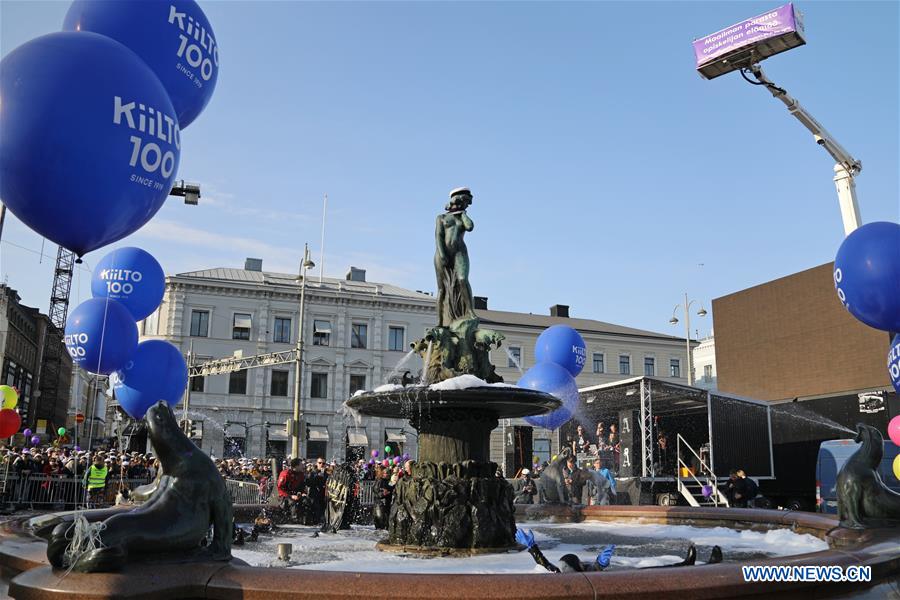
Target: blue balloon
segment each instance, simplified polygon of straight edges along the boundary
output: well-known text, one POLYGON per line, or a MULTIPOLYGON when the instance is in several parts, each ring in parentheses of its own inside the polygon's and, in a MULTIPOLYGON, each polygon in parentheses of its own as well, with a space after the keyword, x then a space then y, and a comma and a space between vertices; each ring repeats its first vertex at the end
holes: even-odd
POLYGON ((574 329, 566 325, 553 325, 540 334, 535 344, 535 356, 536 362, 552 362, 564 367, 573 377, 578 375, 585 366, 586 358, 586 345, 581 335, 574 329))
POLYGON ((188 381, 188 369, 184 358, 178 348, 171 343, 161 340, 148 340, 139 344, 131 359, 125 366, 111 377, 116 397, 123 409, 136 420, 143 417, 148 408, 160 400, 166 400, 170 407, 174 407, 180 402, 188 381))
POLYGON ((181 128, 185 128, 200 114, 211 98, 216 84, 219 67, 219 52, 211 26, 203 12, 194 0, 131 0, 127 1, 93 0, 75 0, 66 15, 63 26, 64 31, 93 32, 107 36, 121 43, 136 53, 158 77, 169 94, 181 128))
POLYGON ((887 365, 890 378, 893 386, 897 393, 900 394, 900 333, 894 336, 887 357, 887 365))
POLYGON ((543 362, 536 365, 524 373, 517 383, 519 387, 538 390, 554 395, 562 401, 562 407, 544 415, 525 417, 525 421, 534 426, 554 430, 558 428, 571 419, 577 407, 579 397, 577 385, 573 376, 563 367, 555 363, 543 362))
POLYGON ((873 222, 862 226, 848 235, 842 243, 836 255, 834 267, 834 281, 839 300, 855 318, 872 327, 888 331, 900 331, 900 224, 888 222, 873 222))
POLYGON ((126 307, 137 321, 142 320, 154 312, 161 303, 165 289, 165 276, 162 268, 152 255, 139 248, 131 247, 123 247, 115 250, 102 258, 94 270, 91 282, 92 297, 99 298, 108 297, 117 301, 126 307))
POLYGON ((90 373, 109 374, 125 365, 137 347, 138 333, 134 318, 126 308, 114 300, 93 298, 81 303, 69 314, 65 329, 65 343, 68 351, 74 362, 90 373))
POLYGON ((180 153, 179 125, 167 93, 150 69, 134 53, 112 39, 92 33, 54 33, 34 39, 9 53, 0 64, 0 196, 9 209, 32 230, 80 255, 127 236, 150 220, 168 196, 176 176, 180 153))

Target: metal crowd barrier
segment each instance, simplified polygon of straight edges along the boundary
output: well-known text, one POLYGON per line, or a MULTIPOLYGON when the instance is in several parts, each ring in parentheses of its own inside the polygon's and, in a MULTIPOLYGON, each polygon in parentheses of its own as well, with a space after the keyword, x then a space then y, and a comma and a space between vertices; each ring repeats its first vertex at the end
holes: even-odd
POLYGON ((243 504, 247 505, 254 504, 268 504, 274 488, 274 483, 270 480, 261 485, 255 481, 245 481, 241 480, 225 479, 227 488, 231 496, 233 504, 239 505, 243 504))
POLYGON ((360 506, 369 506, 375 504, 375 480, 364 480, 359 482, 359 489, 358 502, 360 506))
MULTIPOLYGON (((25 508, 36 509, 47 508, 57 510, 73 509, 89 504, 86 494, 86 487, 82 477, 64 477, 41 474, 30 474, 20 475, 11 473, 4 477, 0 476, 0 497, 3 503, 25 508)), ((149 478, 129 479, 122 480, 116 477, 108 479, 102 494, 97 500, 91 503, 92 507, 112 506, 119 491, 126 487, 130 490, 150 482, 149 478)))

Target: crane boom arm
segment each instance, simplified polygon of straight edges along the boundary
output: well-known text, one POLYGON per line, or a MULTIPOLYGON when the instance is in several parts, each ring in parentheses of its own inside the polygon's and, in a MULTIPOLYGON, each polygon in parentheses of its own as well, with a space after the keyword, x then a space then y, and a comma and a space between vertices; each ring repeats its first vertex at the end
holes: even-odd
POLYGON ((765 76, 759 64, 755 63, 748 67, 760 83, 766 87, 775 98, 783 102, 794 117, 813 134, 817 143, 823 147, 852 177, 862 171, 862 162, 856 159, 795 99, 782 88, 778 87, 765 76))

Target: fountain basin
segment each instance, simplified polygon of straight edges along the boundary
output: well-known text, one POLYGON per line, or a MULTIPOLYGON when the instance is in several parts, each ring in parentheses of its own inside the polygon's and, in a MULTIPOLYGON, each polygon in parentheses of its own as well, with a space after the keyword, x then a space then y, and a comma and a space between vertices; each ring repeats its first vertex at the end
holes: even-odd
POLYGON ((354 396, 346 402, 347 406, 365 415, 386 418, 406 418, 418 432, 418 462, 461 463, 469 460, 487 464, 490 458, 490 433, 498 424, 498 419, 513 418, 542 414, 559 408, 561 401, 552 395, 537 391, 510 386, 492 386, 458 389, 438 389, 434 387, 418 386, 401 387, 387 391, 366 393, 354 396))
POLYGON ((349 407, 365 415, 386 418, 424 419, 433 412, 449 408, 492 412, 498 418, 515 418, 543 414, 559 408, 562 403, 558 398, 544 392, 507 385, 494 385, 456 389, 440 389, 433 386, 415 386, 399 387, 386 391, 361 393, 346 401, 349 407))

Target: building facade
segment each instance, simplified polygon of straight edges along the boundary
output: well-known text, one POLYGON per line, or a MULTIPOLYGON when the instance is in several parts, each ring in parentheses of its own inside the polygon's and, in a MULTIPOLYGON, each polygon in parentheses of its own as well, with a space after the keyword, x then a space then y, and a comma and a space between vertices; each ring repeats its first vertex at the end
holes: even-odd
MULTIPOLYGON (((430 295, 365 280, 365 272, 354 268, 345 280, 309 277, 306 285, 303 332, 304 344, 301 401, 301 452, 308 457, 321 457, 341 461, 372 448, 380 448, 388 444, 415 454, 416 438, 406 421, 369 418, 357 422, 343 407, 343 402, 357 390, 372 389, 382 384, 404 359, 414 373, 420 368, 418 359, 410 354, 409 344, 435 323, 434 300, 430 295)), ((193 363, 241 354, 245 357, 294 349, 298 336, 300 287, 297 276, 264 272, 260 261, 248 261, 246 269, 213 269, 167 276, 165 297, 158 311, 140 324, 142 339, 162 338, 174 343, 187 355, 193 347, 193 363)), ((241 454, 249 456, 284 455, 291 450, 284 423, 292 416, 295 375, 293 363, 191 379, 188 418, 194 421, 199 445, 214 456, 241 454)))
POLYGON ((716 358, 715 349, 715 339, 712 333, 708 337, 700 339, 698 345, 692 350, 692 362, 695 373, 694 380, 694 386, 711 390, 717 390, 716 358))
MULTIPOLYGON (((373 389, 408 370, 417 377, 421 370, 421 358, 410 353, 409 346, 437 322, 433 295, 365 280, 365 271, 352 268, 345 279, 310 277, 306 285, 304 315, 304 366, 302 376, 302 454, 341 461, 389 444, 415 455, 416 435, 407 421, 364 417, 357 421, 342 405, 357 390, 373 389)), ((297 341, 300 290, 297 276, 264 272, 259 261, 249 260, 243 269, 212 269, 168 276, 164 300, 157 312, 140 324, 142 339, 167 339, 187 354, 193 349, 193 363, 233 356, 237 351, 245 357, 292 349, 297 341)), ((582 333, 587 345, 587 365, 577 380, 580 388, 644 374, 686 382, 685 339, 588 319, 569 318, 566 306, 555 306, 547 316, 488 310, 486 298, 477 298, 475 310, 485 326, 505 334, 503 346, 492 351, 491 361, 507 382, 515 382, 535 361, 533 351, 538 335, 553 324, 568 324, 582 333)), ((249 456, 284 454, 290 449, 284 423, 291 417, 294 386, 294 364, 285 364, 190 380, 189 418, 195 421, 196 438, 203 449, 218 457, 239 452, 249 456)), ((505 465, 512 451, 505 442, 515 427, 532 429, 521 420, 503 421, 492 436, 492 460, 505 465)), ((548 458, 560 447, 557 433, 534 428, 528 453, 548 458)))
POLYGON ((835 292, 833 278, 833 262, 715 299, 713 305, 718 387, 721 391, 769 401, 816 398, 825 396, 892 389, 885 365, 889 338, 888 333, 871 328, 858 321, 843 308, 835 292))
POLYGON ((15 290, 5 285, 0 285, 0 383, 12 386, 19 390, 20 397, 17 407, 22 419, 23 428, 29 428, 43 438, 55 437, 55 432, 58 427, 67 425, 67 413, 71 384, 72 362, 60 337, 48 335, 51 325, 49 318, 38 310, 21 304, 19 295, 15 290), (51 387, 57 391, 52 395, 38 393, 41 388, 41 377, 52 370, 46 368, 50 359, 60 361, 51 372, 58 373, 59 380, 51 387), (49 348, 47 344, 55 344, 55 348, 49 348))

